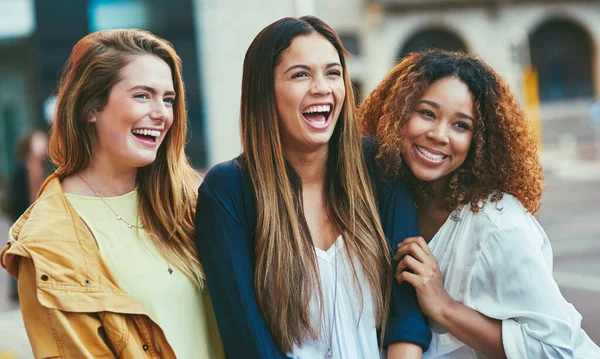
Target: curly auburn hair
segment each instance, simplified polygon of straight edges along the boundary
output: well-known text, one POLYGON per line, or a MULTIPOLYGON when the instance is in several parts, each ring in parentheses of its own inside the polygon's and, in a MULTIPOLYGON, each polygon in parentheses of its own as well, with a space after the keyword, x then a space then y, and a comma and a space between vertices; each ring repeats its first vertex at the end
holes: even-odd
POLYGON ((451 211, 464 204, 470 204, 472 212, 478 212, 489 198, 494 202, 499 201, 505 192, 515 196, 530 213, 534 214, 540 209, 542 192, 544 187, 542 169, 539 162, 537 143, 518 101, 502 78, 483 61, 471 55, 437 50, 409 54, 398 63, 363 103, 358 110, 359 122, 364 135, 375 135, 379 148, 377 159, 385 172, 412 182, 417 196, 428 198, 433 196, 431 184, 418 180, 403 161, 402 152, 406 138, 405 130, 409 117, 429 86, 438 80, 451 76, 455 77, 467 85, 474 99, 475 122, 473 132, 473 139, 465 162, 451 174, 445 201, 447 209, 451 211))

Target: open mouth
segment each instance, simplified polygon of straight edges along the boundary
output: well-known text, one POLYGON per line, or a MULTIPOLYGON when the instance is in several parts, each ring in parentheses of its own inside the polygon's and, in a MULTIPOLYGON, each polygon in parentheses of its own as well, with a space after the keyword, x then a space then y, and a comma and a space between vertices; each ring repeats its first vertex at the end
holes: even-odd
POLYGON ((435 163, 440 163, 444 161, 448 156, 441 154, 433 153, 422 147, 415 144, 414 146, 416 150, 422 157, 430 162, 435 163))
POLYGON ((302 115, 306 122, 312 127, 318 129, 324 129, 328 127, 330 121, 330 117, 332 112, 332 105, 328 104, 324 105, 314 105, 309 107, 302 111, 302 115))
POLYGON ((157 130, 143 129, 135 129, 131 131, 134 137, 135 137, 141 141, 147 143, 156 143, 161 134, 161 131, 157 130))

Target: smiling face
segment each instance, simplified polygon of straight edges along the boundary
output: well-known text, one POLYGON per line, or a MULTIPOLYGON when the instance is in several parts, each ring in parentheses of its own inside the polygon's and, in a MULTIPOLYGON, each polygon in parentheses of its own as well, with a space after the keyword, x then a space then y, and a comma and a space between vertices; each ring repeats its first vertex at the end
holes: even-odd
POLYGON ((324 37, 318 34, 312 34, 295 37, 292 41, 290 46, 282 55, 280 61, 275 69, 275 94, 283 147, 285 151, 313 151, 319 148, 326 148, 335 128, 346 95, 343 77, 343 70, 338 53, 333 45, 324 37))
POLYGON ((120 81, 114 85, 110 92, 107 103, 102 109, 91 116, 90 121, 95 123, 95 137, 92 160, 101 160, 105 163, 109 162, 122 169, 130 169, 142 167, 151 164, 156 158, 157 152, 173 122, 173 105, 175 98, 171 69, 165 61, 153 55, 136 55, 120 72, 120 81))
POLYGON ((474 118, 474 104, 473 97, 466 84, 455 77, 447 77, 439 80, 430 85, 423 96, 417 103, 406 125, 406 139, 403 154, 404 159, 414 175, 420 180, 430 182, 446 181, 447 176, 460 167, 466 159, 473 138, 474 118))

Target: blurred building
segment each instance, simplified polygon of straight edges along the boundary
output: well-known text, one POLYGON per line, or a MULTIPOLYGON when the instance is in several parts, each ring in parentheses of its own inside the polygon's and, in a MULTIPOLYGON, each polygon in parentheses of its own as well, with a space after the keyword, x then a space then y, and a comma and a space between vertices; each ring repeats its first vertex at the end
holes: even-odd
POLYGON ((14 159, 14 143, 20 134, 31 128, 46 128, 52 116, 53 95, 60 71, 72 47, 78 39, 95 30, 124 27, 134 27, 147 29, 171 41, 182 58, 188 95, 189 118, 192 132, 187 151, 196 167, 206 167, 235 156, 240 152, 239 125, 239 104, 243 57, 251 41, 263 27, 281 17, 314 14, 335 27, 351 54, 349 70, 359 98, 365 98, 403 54, 431 46, 479 54, 506 78, 514 90, 533 111, 529 112, 533 121, 541 117, 541 131, 545 149, 567 143, 587 143, 593 140, 594 134, 588 116, 589 103, 599 94, 600 80, 600 0, 330 0, 326 2, 312 0, 0 0, 0 179, 11 170, 14 159))
POLYGON ((55 101, 55 92, 61 70, 76 42, 90 32, 104 29, 123 28, 140 28, 149 30, 173 43, 184 64, 184 80, 187 88, 189 117, 191 126, 191 135, 188 147, 188 152, 194 164, 200 167, 206 164, 203 112, 200 89, 201 76, 198 71, 199 58, 196 37, 193 0, 14 0, 0 0, 0 181, 8 175, 14 166, 14 146, 20 135, 33 128, 47 129, 52 120, 55 101))
POLYGON ((600 48, 600 0, 332 0, 328 1, 302 0, 196 0, 198 40, 203 52, 201 68, 205 93, 209 150, 209 164, 234 157, 239 151, 239 102, 243 56, 252 39, 264 26, 281 17, 311 14, 318 16, 334 27, 352 55, 349 71, 361 98, 366 97, 403 54, 431 46, 479 54, 505 77, 521 99, 533 98, 531 105, 541 104, 531 112, 531 118, 541 118, 543 143, 546 148, 558 146, 564 141, 593 142, 593 133, 587 112, 591 101, 600 92, 600 60, 597 53, 600 48))

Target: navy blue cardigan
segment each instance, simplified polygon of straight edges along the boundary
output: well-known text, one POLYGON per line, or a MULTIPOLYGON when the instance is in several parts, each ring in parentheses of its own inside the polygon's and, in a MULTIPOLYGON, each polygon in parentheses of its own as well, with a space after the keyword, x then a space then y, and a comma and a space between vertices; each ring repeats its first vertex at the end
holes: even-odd
MULTIPOLYGON (((230 359, 245 358, 288 358, 274 343, 257 303, 254 288, 254 233, 256 226, 256 210, 254 197, 248 174, 241 164, 241 157, 214 166, 206 175, 199 191, 196 215, 196 239, 225 351, 230 359)), ((405 184, 383 177, 380 173, 374 159, 376 148, 373 140, 367 137, 363 142, 365 159, 374 184, 383 230, 394 253, 396 245, 406 238, 417 235, 417 220, 411 191, 405 184)), ((399 285, 393 280, 392 301, 384 346, 401 341, 419 344, 425 352, 431 339, 431 333, 417 303, 414 287, 407 284, 399 285)))

